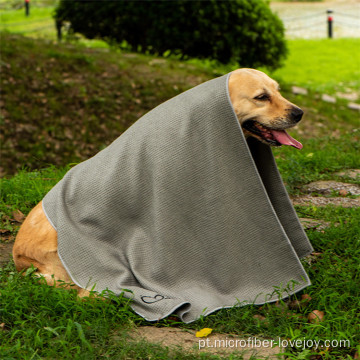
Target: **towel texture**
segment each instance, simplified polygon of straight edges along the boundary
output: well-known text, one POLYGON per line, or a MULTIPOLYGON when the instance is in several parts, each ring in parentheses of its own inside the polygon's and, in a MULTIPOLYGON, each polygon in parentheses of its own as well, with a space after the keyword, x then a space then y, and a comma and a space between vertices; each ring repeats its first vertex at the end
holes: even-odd
POLYGON ((43 199, 43 208, 48 218, 58 233, 58 252, 61 260, 75 283, 84 288, 109 289, 119 295, 126 288, 125 296, 133 297, 132 308, 149 321, 157 320, 175 312, 187 323, 221 308, 250 303, 261 304, 287 296, 311 284, 299 259, 311 252, 312 248, 301 226, 279 175, 270 147, 254 139, 246 141, 231 104, 228 92, 228 74, 197 86, 160 105, 142 117, 109 146, 92 158, 72 168, 65 176, 43 199), (287 291, 274 293, 275 286, 287 291))

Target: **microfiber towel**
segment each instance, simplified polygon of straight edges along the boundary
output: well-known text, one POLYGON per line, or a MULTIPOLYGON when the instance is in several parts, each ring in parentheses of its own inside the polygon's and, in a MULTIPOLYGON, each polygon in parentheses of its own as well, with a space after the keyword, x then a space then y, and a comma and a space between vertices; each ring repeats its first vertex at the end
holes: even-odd
POLYGON ((221 308, 252 303, 261 304, 286 297, 311 284, 299 259, 313 251, 293 208, 276 166, 270 147, 252 138, 246 140, 235 114, 228 93, 228 74, 201 84, 165 102, 143 116, 109 146, 90 159, 73 167, 64 177, 43 199, 43 207, 46 215, 58 234, 58 255, 73 281, 80 287, 100 291, 108 289, 115 293, 131 297, 133 310, 147 320, 155 321, 176 312, 186 324, 221 308))

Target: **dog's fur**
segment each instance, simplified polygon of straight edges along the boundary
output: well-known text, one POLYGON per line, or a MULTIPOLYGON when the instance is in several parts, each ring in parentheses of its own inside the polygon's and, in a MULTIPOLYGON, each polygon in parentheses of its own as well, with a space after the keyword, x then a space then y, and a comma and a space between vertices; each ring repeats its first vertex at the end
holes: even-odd
MULTIPOLYGON (((302 118, 302 111, 280 95, 278 84, 262 72, 252 69, 239 69, 232 73, 229 80, 229 94, 234 109, 246 137, 252 136, 269 145, 281 145, 261 136, 258 131, 252 132, 252 127, 246 125, 257 123, 268 129, 282 130, 293 127, 302 118)), ((57 233, 45 216, 41 201, 29 214, 22 225, 16 238, 13 250, 13 258, 18 272, 33 266, 37 268, 37 274, 44 276, 49 285, 53 285, 58 279, 71 284, 71 279, 61 262, 57 252, 57 233)), ((86 290, 74 285, 78 292, 79 296, 85 296, 90 293, 86 290)))

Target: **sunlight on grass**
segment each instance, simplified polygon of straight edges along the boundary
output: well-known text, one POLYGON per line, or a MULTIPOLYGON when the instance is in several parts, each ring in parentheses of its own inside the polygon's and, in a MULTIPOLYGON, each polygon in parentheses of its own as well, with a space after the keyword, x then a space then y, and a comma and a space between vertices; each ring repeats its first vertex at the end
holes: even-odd
POLYGON ((0 30, 5 30, 10 31, 13 33, 24 34, 41 38, 51 38, 56 39, 56 33, 54 21, 52 15, 54 8, 50 7, 41 8, 37 7, 31 7, 29 18, 25 14, 24 9, 1 11, 0 14, 0 30))
POLYGON ((31 11, 28 17, 25 14, 24 9, 11 10, 5 11, 0 11, 0 18, 1 26, 8 26, 12 28, 21 25, 25 27, 41 21, 48 20, 52 20, 53 22, 52 16, 54 9, 53 7, 47 8, 31 7, 31 11))
POLYGON ((289 40, 288 44, 290 52, 284 67, 275 71, 273 75, 284 80, 285 82, 298 85, 319 92, 327 92, 331 94, 337 91, 359 91, 360 87, 360 39, 323 39, 321 40, 289 40))

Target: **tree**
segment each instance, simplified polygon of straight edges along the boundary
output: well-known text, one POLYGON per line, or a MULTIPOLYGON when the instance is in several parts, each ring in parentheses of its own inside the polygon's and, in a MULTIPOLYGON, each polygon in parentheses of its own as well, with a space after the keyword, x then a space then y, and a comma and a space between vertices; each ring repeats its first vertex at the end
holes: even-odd
POLYGON ((101 38, 109 42, 123 43, 124 39, 132 51, 147 52, 161 55, 166 52, 180 54, 184 57, 209 58, 218 60, 222 63, 235 62, 244 67, 254 67, 265 66, 271 68, 279 67, 287 52, 284 36, 284 27, 278 16, 272 13, 268 5, 263 0, 201 1, 176 0, 170 1, 153 1, 149 0, 141 1, 105 1, 61 0, 55 12, 56 21, 70 21, 70 30, 82 34, 88 38, 101 38))

